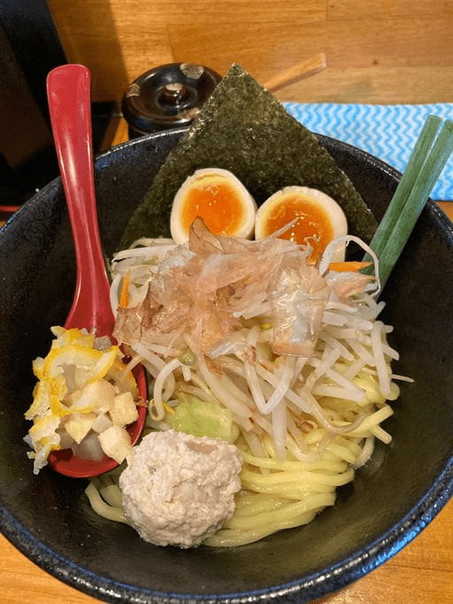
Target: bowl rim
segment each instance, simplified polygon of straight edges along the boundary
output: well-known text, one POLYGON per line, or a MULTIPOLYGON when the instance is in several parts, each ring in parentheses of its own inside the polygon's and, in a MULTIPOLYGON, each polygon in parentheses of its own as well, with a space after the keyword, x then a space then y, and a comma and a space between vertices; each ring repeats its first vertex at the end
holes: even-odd
MULTIPOLYGON (((194 604, 207 602, 243 604, 271 599, 289 600, 297 597, 298 602, 306 602, 342 588, 378 567, 396 554, 419 534, 437 515, 453 495, 453 454, 446 462, 430 486, 413 507, 396 523, 381 535, 343 560, 332 565, 326 570, 320 570, 290 582, 265 588, 234 593, 212 594, 188 594, 159 591, 124 583, 99 575, 61 555, 37 537, 0 503, 0 528, 4 536, 22 553, 45 571, 67 584, 94 597, 111 602, 121 602, 172 604, 189 600, 194 604)), ((398 171, 378 158, 352 145, 324 135, 317 135, 321 141, 331 142, 339 148, 352 151, 367 163, 378 167, 385 173, 398 180, 401 175, 398 171)), ((96 157, 96 164, 102 168, 102 162, 119 151, 173 134, 183 134, 188 128, 182 127, 149 134, 117 145, 96 157)), ((449 244, 453 249, 453 224, 437 205, 429 199, 427 207, 439 230, 444 232, 449 244)), ((60 179, 57 177, 40 190, 0 228, 0 235, 26 211, 29 204, 38 203, 42 196, 59 184, 60 179)))

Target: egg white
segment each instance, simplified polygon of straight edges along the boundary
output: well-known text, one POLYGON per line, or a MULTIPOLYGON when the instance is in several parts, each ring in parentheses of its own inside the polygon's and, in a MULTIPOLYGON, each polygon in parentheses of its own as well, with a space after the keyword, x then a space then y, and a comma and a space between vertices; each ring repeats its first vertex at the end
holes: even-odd
POLYGON ((204 168, 196 171, 184 181, 175 196, 173 203, 170 220, 170 229, 173 240, 178 244, 182 244, 187 242, 189 237, 189 232, 184 228, 182 220, 182 215, 185 205, 186 197, 192 187, 196 186, 197 181, 208 178, 211 176, 217 180, 220 178, 232 185, 239 199, 242 210, 242 218, 238 227, 234 233, 230 233, 231 236, 246 238, 252 238, 254 230, 257 205, 254 200, 246 188, 234 174, 227 170, 216 168, 204 168))
MULTIPOLYGON (((299 186, 288 186, 276 192, 265 201, 257 210, 255 221, 255 238, 260 239, 266 236, 267 232, 266 225, 271 212, 286 196, 290 197, 299 196, 317 206, 323 211, 329 221, 332 228, 333 235, 333 239, 347 234, 348 228, 346 216, 338 203, 328 195, 317 189, 299 186)), ((345 255, 345 245, 341 243, 332 259, 337 262, 344 261, 345 255)))

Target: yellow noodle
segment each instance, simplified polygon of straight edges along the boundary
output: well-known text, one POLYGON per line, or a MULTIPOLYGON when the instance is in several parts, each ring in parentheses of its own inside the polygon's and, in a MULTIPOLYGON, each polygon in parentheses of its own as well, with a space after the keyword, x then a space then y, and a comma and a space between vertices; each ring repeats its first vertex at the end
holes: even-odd
POLYGON ((122 496, 121 492, 119 488, 116 484, 111 484, 109 485, 100 487, 99 490, 101 496, 110 506, 120 508, 122 507, 122 496))
POLYGON ((369 436, 370 429, 376 426, 386 419, 393 415, 393 409, 389 405, 385 405, 385 406, 366 418, 361 425, 357 429, 350 433, 350 436, 361 436, 359 437, 369 436))
MULTIPOLYGON (((322 508, 318 508, 312 511, 307 512, 292 520, 279 523, 272 523, 264 529, 234 530, 222 529, 204 542, 204 544, 215 547, 234 547, 255 542, 277 531, 285 529, 298 527, 311 522, 316 515, 322 508)), ((335 497, 333 497, 331 505, 333 505, 335 497)))
POLYGON ((353 469, 349 469, 344 472, 332 475, 305 471, 300 472, 288 471, 275 472, 264 476, 260 474, 246 470, 242 470, 241 477, 242 483, 254 482, 256 484, 281 484, 294 483, 301 487, 304 486, 309 488, 313 485, 322 485, 339 486, 345 484, 353 479, 354 473, 353 469))
POLYGON ((255 493, 251 496, 250 500, 246 502, 239 500, 236 505, 234 517, 248 517, 265 512, 269 512, 278 509, 284 505, 288 504, 288 500, 278 497, 255 493))
POLYGON ((98 490, 92 481, 91 481, 85 491, 92 508, 97 514, 106 519, 127 524, 129 523, 124 516, 123 511, 121 507, 114 507, 104 502, 100 495, 98 490))
POLYGON ((276 484, 270 483, 263 483, 259 484, 251 480, 245 480, 243 483, 244 488, 252 490, 258 493, 262 493, 295 500, 300 499, 308 493, 324 493, 329 492, 333 489, 331 485, 316 484, 306 485, 299 484, 294 482, 290 483, 280 483, 276 484))
POLYGON ((291 461, 284 461, 275 459, 261 458, 251 455, 247 453, 243 453, 244 461, 254 466, 267 468, 277 470, 298 471, 302 471, 306 470, 311 471, 317 471, 317 470, 337 473, 345 471, 347 467, 345 463, 340 461, 326 460, 322 459, 315 462, 291 461))
POLYGON ((392 437, 389 433, 384 430, 379 426, 375 426, 369 431, 371 431, 374 436, 375 436, 385 444, 390 444, 391 440, 392 442, 392 437))
POLYGON ((309 496, 298 502, 294 503, 289 503, 277 509, 267 512, 257 513, 253 519, 234 516, 224 524, 224 528, 245 530, 249 530, 251 523, 254 528, 265 528, 272 524, 280 524, 284 522, 290 521, 313 509, 327 506, 333 504, 335 497, 331 492, 330 494, 321 494, 309 496))

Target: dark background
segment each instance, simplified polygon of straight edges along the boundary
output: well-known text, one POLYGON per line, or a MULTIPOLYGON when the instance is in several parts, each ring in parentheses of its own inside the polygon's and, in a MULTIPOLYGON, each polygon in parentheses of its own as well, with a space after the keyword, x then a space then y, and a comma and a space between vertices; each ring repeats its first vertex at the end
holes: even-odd
MULTIPOLYGON (((58 174, 58 169, 52 143, 47 105, 45 84, 47 73, 55 67, 67 62, 45 0, 0 0, 0 214, 8 214, 8 206, 21 205, 39 189, 58 174)), ((110 118, 113 104, 108 102, 93 103, 94 151, 99 150, 104 132, 110 118)))

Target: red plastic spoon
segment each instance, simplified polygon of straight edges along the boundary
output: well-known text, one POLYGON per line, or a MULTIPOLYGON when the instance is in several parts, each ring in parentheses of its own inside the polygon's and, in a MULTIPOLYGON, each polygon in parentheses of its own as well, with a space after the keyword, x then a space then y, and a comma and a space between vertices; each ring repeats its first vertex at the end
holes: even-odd
MULTIPOLYGON (((84 65, 69 64, 55 68, 49 73, 47 79, 47 92, 52 129, 75 246, 77 270, 76 286, 73 303, 65 324, 65 328, 81 328, 94 329, 97 336, 112 336, 114 320, 109 297, 109 284, 106 272, 99 232, 97 218, 92 151, 92 134, 90 96, 91 81, 90 72, 84 65)), ((75 478, 92 477, 113 469, 119 464, 107 455, 100 461, 87 460, 75 456, 70 449, 51 452, 48 461, 52 468, 62 474, 75 478)), ((139 419, 127 428, 133 445, 137 441, 142 431, 146 416, 146 407, 138 406, 139 419)), ((140 396, 146 401, 147 389, 144 371, 140 365, 134 371, 140 396)))

